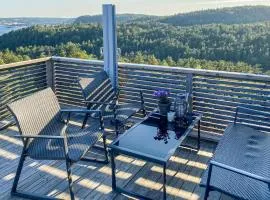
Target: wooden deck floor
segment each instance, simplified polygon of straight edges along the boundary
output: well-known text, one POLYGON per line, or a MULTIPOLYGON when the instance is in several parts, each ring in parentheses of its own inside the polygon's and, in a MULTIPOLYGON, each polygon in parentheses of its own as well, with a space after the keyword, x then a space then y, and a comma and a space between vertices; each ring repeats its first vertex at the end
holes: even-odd
MULTIPOLYGON (((200 178, 207 165, 208 161, 213 154, 216 144, 203 141, 201 149, 198 153, 185 149, 179 149, 169 162, 167 173, 167 195, 168 199, 201 199, 204 190, 199 187, 200 178)), ((19 189, 32 193, 36 193, 65 199, 69 199, 68 187, 66 179, 65 163, 58 161, 38 161, 27 159, 24 166, 19 184, 19 189)), ((117 184, 131 190, 150 197, 154 199, 162 199, 162 167, 139 160, 123 156, 116 157, 117 175, 117 184)), ((113 193, 111 187, 111 171, 110 164, 106 165, 81 162, 73 166, 74 191, 77 199, 115 199, 120 200, 129 198, 125 196, 113 193)), ((1 131, 0 136, 0 199, 21 199, 9 196, 18 161, 22 147, 22 142, 18 139, 12 137, 13 134, 17 134, 15 129, 12 126, 9 130, 1 131)), ((228 199, 228 198, 216 192, 212 192, 209 199, 228 199)), ((93 154, 100 156, 98 150, 93 150, 93 154)), ((193 139, 189 138, 186 142, 190 143, 194 143, 193 139)))

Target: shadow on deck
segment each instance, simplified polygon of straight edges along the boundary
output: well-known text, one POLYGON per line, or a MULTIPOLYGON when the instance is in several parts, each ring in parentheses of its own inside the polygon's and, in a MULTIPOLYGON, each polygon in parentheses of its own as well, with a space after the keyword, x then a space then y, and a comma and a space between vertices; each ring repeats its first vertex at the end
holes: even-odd
MULTIPOLYGON (((198 153, 185 149, 179 149, 169 162, 167 170, 167 199, 202 199, 204 190, 199 187, 200 178, 203 172, 207 167, 207 163, 213 154, 216 144, 214 143, 202 141, 201 149, 198 153)), ((69 199, 68 185, 66 179, 65 163, 60 161, 38 161, 27 159, 24 166, 19 184, 19 190, 24 190, 31 193, 36 193, 65 199, 69 199)), ((154 199, 162 199, 162 167, 136 159, 124 156, 116 156, 117 176, 117 184, 131 190, 150 197, 154 199)), ((111 171, 110 164, 106 165, 92 163, 80 162, 72 167, 73 171, 74 191, 77 199, 129 199, 128 197, 114 193, 111 188, 111 171)), ((12 127, 7 130, 2 131, 0 135, 0 187, 1 185, 0 196, 1 199, 21 199, 10 196, 11 187, 22 148, 22 143, 20 139, 13 138, 12 135, 17 134, 16 127, 12 127)), ((219 193, 212 192, 209 199, 229 199, 219 193)), ((103 154, 94 148, 90 153, 100 157, 103 154)), ((188 138, 186 142, 195 144, 192 138, 188 138)), ((113 141, 113 136, 109 136, 108 142, 113 141)))

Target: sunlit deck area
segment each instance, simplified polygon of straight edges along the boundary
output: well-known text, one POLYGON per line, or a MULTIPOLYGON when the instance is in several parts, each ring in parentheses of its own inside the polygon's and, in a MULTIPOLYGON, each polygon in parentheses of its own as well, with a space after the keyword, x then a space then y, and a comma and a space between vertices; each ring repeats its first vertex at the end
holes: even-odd
MULTIPOLYGON (((171 159, 168 165, 167 172, 167 195, 168 199, 201 199, 204 190, 198 186, 203 172, 207 167, 207 163, 212 156, 215 149, 216 143, 212 142, 202 141, 201 149, 198 153, 181 147, 171 159)), ((27 158, 19 184, 19 190, 61 198, 65 199, 69 199, 68 185, 66 179, 65 162, 61 161, 39 161, 28 159, 27 158)), ((116 158, 117 172, 117 183, 132 191, 136 191, 154 199, 162 199, 162 168, 151 163, 120 155, 116 158)), ((80 162, 73 167, 74 192, 77 199, 129 199, 129 197, 112 192, 111 183, 111 168, 110 164, 106 165, 101 164, 80 162)), ((22 148, 22 143, 20 139, 13 138, 12 135, 17 134, 16 127, 13 126, 1 133, 0 138, 0 159, 1 189, 0 193, 1 199, 22 199, 17 197, 11 197, 10 192, 13 180, 22 148)), ((217 192, 212 192, 210 199, 229 199, 217 192)), ((96 156, 101 156, 98 150, 93 149, 92 153, 96 156)), ((190 144, 195 143, 194 139, 188 138, 186 142, 190 144)), ((112 141, 114 137, 109 137, 108 142, 112 141)))

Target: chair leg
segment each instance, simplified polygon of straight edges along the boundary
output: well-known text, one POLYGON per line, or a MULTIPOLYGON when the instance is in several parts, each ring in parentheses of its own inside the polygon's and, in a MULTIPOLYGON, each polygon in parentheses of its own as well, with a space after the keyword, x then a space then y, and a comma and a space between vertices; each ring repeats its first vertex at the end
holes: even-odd
POLYGON ((17 188, 19 180, 23 166, 23 164, 25 160, 25 150, 23 149, 19 162, 16 173, 13 184, 11 191, 11 194, 13 194, 17 192, 17 188))
POLYGON ((104 149, 105 163, 109 164, 107 163, 109 163, 108 154, 107 146, 106 141, 106 136, 103 136, 103 143, 104 149))
POLYGON ((204 195, 204 200, 207 200, 209 196, 210 190, 210 183, 212 171, 212 165, 210 162, 209 166, 208 177, 207 178, 206 187, 204 195))
POLYGON ((83 157, 82 156, 81 161, 91 162, 94 162, 102 164, 107 164, 109 163, 108 154, 107 146, 106 141, 106 136, 103 136, 103 149, 102 147, 98 147, 97 149, 105 151, 104 152, 105 159, 101 159, 90 157, 83 157))
MULTIPOLYGON (((84 118, 83 123, 81 128, 84 129, 88 120, 89 116, 89 115, 90 114, 86 113, 84 118)), ((91 104, 87 104, 87 108, 85 109, 89 110, 91 108, 91 104)))
POLYGON ((88 120, 89 116, 89 114, 87 113, 84 118, 83 123, 81 128, 84 129, 88 120))
POLYGON ((146 111, 144 107, 143 107, 142 111, 143 117, 146 117, 146 111))
POLYGON ((25 152, 26 154, 25 148, 24 148, 21 155, 17 169, 16 173, 12 187, 11 191, 11 195, 14 196, 20 197, 25 199, 42 200, 59 200, 59 199, 51 197, 41 195, 37 195, 30 193, 19 191, 17 191, 17 188, 20 176, 22 171, 23 165, 24 162, 26 157, 25 152))
POLYGON ((117 120, 115 120, 115 129, 116 135, 118 138, 119 132, 119 125, 117 120))
POLYGON ((73 183, 71 175, 72 175, 71 172, 71 163, 67 158, 66 160, 66 165, 67 175, 69 186, 70 196, 71 200, 75 200, 75 198, 72 187, 73 187, 73 183))

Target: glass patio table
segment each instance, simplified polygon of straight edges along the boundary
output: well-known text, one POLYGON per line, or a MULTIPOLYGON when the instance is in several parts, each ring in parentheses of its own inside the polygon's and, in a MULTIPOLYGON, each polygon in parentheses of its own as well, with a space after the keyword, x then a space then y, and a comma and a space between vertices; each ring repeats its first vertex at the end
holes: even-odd
POLYGON ((187 146, 194 149, 199 150, 200 146, 200 122, 202 115, 197 113, 193 113, 188 115, 185 120, 177 120, 173 122, 167 122, 167 118, 161 116, 155 111, 146 116, 143 121, 138 123, 128 130, 109 145, 110 155, 111 153, 112 177, 112 189, 116 192, 132 196, 141 199, 150 199, 146 197, 136 193, 117 186, 116 183, 115 168, 116 170, 115 160, 115 156, 120 154, 129 156, 133 157, 158 164, 163 166, 163 199, 166 199, 166 170, 167 164, 170 158, 175 152, 177 148, 183 146, 182 143, 184 140, 197 124, 198 132, 197 145, 198 146, 194 147, 187 146))

